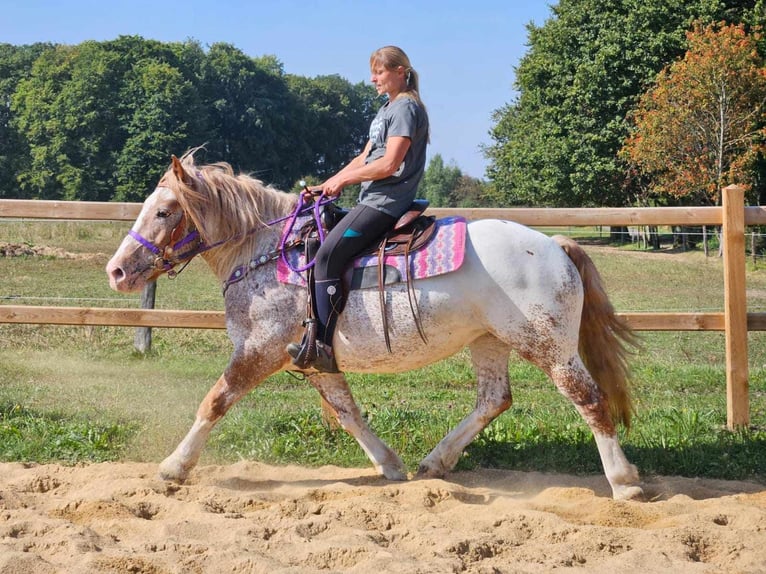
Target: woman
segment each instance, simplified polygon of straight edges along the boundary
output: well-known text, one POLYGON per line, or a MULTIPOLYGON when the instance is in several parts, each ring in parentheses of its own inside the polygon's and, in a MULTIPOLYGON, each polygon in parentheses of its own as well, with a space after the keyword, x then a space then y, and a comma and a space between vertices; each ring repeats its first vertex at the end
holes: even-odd
MULTIPOLYGON (((344 306, 345 300, 341 279, 343 271, 352 258, 367 248, 383 235, 409 207, 414 199, 425 168, 426 147, 429 137, 429 124, 426 110, 420 98, 418 76, 411 66, 407 56, 399 47, 387 46, 374 51, 370 58, 371 81, 379 94, 388 95, 388 101, 380 108, 370 127, 369 140, 361 154, 323 184, 311 188, 309 192, 321 192, 330 197, 337 197, 345 186, 361 183, 359 202, 326 237, 316 256, 314 268, 314 296, 318 326, 315 357, 311 366, 322 372, 338 372, 332 349, 332 342, 336 321, 344 306)), ((286 350, 292 357, 305 356, 301 345, 291 343, 286 350)), ((304 336, 303 345, 309 344, 304 336)))

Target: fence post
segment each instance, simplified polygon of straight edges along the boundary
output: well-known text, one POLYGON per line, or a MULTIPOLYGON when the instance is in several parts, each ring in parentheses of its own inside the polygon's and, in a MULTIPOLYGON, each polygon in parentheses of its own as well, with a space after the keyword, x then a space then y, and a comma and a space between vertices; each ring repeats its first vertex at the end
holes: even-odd
MULTIPOLYGON (((152 336, 152 327, 137 327, 134 336, 134 348, 140 353, 145 354, 151 350, 152 336)), ((142 292, 140 304, 142 309, 153 309, 155 304, 156 288, 156 280, 146 284, 142 292)))
POLYGON ((734 184, 722 189, 723 226, 724 288, 724 312, 727 390, 727 427, 732 430, 749 424, 748 343, 745 265, 745 240, 744 189, 734 184))

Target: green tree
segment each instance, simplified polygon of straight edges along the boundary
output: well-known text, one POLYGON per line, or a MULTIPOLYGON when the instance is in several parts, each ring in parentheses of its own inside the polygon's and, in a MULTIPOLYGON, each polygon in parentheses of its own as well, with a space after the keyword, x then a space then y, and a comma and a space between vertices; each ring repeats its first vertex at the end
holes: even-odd
POLYGON ((228 161, 238 170, 250 171, 265 181, 287 188, 302 173, 297 162, 288 161, 291 151, 298 146, 298 128, 295 117, 296 101, 288 89, 281 63, 273 57, 251 58, 230 44, 216 43, 209 49, 203 73, 201 93, 209 114, 208 155, 209 159, 228 161))
POLYGON ((720 189, 731 183, 752 184, 754 174, 753 167, 763 149, 766 118, 766 71, 763 59, 757 52, 758 35, 747 33, 743 25, 697 25, 689 35, 689 49, 683 59, 674 62, 658 75, 656 83, 642 98, 635 115, 635 129, 622 150, 623 156, 638 168, 638 175, 650 179, 655 193, 689 199, 693 203, 717 204, 720 199, 720 189))
POLYGON ((626 205, 632 201, 635 190, 625 188, 624 167, 616 155, 629 132, 628 115, 660 69, 684 53, 685 33, 694 19, 709 23, 725 17, 738 21, 753 8, 753 2, 693 0, 562 0, 552 10, 553 16, 543 26, 527 25, 530 49, 518 65, 516 85, 518 96, 494 114, 493 143, 486 150, 490 163, 488 175, 507 203, 570 206, 626 205))
POLYGON ((196 115, 188 112, 199 108, 196 91, 190 82, 184 79, 180 71, 166 63, 149 60, 145 60, 136 64, 126 77, 121 99, 133 102, 124 124, 126 139, 118 151, 116 177, 117 181, 114 199, 118 201, 142 201, 165 170, 171 153, 183 149, 188 145, 190 133, 198 133, 195 123, 196 115))
POLYGON ((288 82, 291 92, 296 95, 301 104, 301 133, 300 148, 303 152, 300 158, 306 162, 303 168, 323 180, 337 171, 362 151, 368 139, 368 128, 381 102, 372 86, 361 83, 353 84, 337 75, 312 77, 288 76, 288 82))
MULTIPOLYGON (((29 143, 31 161, 26 169, 21 171, 18 177, 22 191, 26 194, 45 199, 78 199, 79 194, 92 180, 95 171, 85 169, 96 148, 99 137, 107 136, 101 128, 109 122, 106 118, 112 111, 104 105, 108 88, 112 83, 112 63, 94 41, 78 47, 57 46, 54 50, 44 53, 35 61, 30 78, 21 81, 14 96, 14 110, 18 127, 26 136, 29 143), (103 91, 101 98, 92 97, 92 91, 103 91)), ((88 199, 97 199, 91 195, 88 199)))
POLYGON ((432 207, 449 207, 453 206, 453 196, 463 174, 457 166, 453 165, 445 165, 443 158, 440 154, 435 154, 430 161, 424 173, 423 179, 419 187, 419 195, 429 201, 432 207))
POLYGON ((0 44, 0 198, 7 197, 19 198, 23 195, 19 192, 17 179, 18 174, 29 161, 29 151, 26 138, 16 127, 11 106, 12 97, 16 90, 19 82, 30 73, 34 62, 42 52, 53 49, 51 44, 39 44, 17 47, 7 44, 0 44))
POLYGON ((30 160, 26 169, 20 170, 18 178, 23 192, 32 198, 106 200, 114 198, 115 190, 124 198, 129 186, 144 195, 156 174, 148 169, 149 163, 157 159, 157 152, 161 152, 163 166, 173 150, 167 138, 175 144, 188 134, 180 129, 197 110, 189 105, 193 100, 182 77, 174 71, 178 53, 172 46, 135 37, 121 37, 111 42, 86 42, 76 46, 58 46, 44 53, 36 60, 29 78, 19 82, 13 101, 16 124, 29 141, 30 160), (172 96, 168 96, 169 82, 177 82, 180 87, 172 96), (144 175, 142 181, 135 166, 141 166, 144 175), (133 138, 127 152, 123 153, 128 138, 133 138), (152 63, 161 66, 151 75, 152 63), (157 114, 164 115, 164 120, 157 120, 157 114), (146 143, 140 146, 135 138, 146 143))
POLYGON ((310 80, 287 76, 275 56, 251 58, 229 44, 214 44, 207 53, 194 41, 167 44, 134 36, 122 36, 110 42, 87 42, 74 46, 59 45, 28 51, 0 45, 0 103, 0 152, 0 194, 47 199, 134 200, 143 198, 168 164, 170 153, 180 154, 190 147, 206 144, 204 161, 228 161, 238 170, 252 173, 287 190, 302 175, 322 179, 359 153, 367 139, 368 126, 379 104, 373 88, 360 84, 354 85, 334 75, 310 80))
POLYGON ((459 178, 452 195, 452 206, 460 208, 471 208, 478 207, 480 208, 496 206, 495 200, 490 192, 488 184, 482 180, 464 175, 459 178))

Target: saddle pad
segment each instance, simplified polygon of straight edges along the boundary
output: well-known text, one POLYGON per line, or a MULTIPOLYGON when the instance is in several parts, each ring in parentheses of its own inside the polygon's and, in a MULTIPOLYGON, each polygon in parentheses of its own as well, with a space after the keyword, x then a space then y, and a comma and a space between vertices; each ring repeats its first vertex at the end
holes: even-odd
MULTIPOLYGON (((434 235, 425 247, 409 254, 410 274, 413 279, 421 279, 446 273, 457 270, 463 263, 465 253, 466 221, 464 217, 454 216, 437 220, 434 235)), ((280 258, 277 263, 277 276, 280 282, 305 286, 306 282, 304 275, 295 272, 280 258)), ((405 280, 407 276, 405 257, 386 255, 383 263, 397 270, 401 281, 405 280)), ((379 260, 378 255, 367 255, 354 259, 353 265, 355 269, 378 266, 379 260)), ((305 264, 305 258, 302 250, 294 249, 285 254, 293 268, 299 268, 305 264)))

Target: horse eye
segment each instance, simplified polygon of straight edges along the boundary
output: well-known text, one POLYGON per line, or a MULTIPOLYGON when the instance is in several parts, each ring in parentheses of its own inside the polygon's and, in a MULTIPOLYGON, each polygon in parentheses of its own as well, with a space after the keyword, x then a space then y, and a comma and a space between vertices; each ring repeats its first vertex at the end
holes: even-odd
POLYGON ((164 219, 170 217, 171 213, 171 211, 166 209, 161 209, 157 211, 157 217, 160 218, 164 219))

